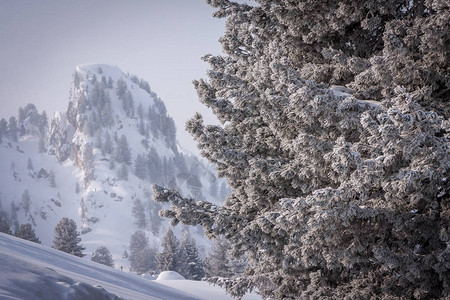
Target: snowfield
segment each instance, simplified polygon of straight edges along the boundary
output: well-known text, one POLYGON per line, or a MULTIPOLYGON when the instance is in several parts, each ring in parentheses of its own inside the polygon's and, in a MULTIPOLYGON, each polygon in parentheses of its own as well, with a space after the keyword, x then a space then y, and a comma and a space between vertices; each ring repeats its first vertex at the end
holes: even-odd
MULTIPOLYGON (((181 299, 185 300, 194 299, 201 299, 228 300, 232 299, 219 287, 203 282, 185 280, 178 274, 174 272, 163 272, 157 280, 151 280, 129 273, 124 272, 99 264, 41 245, 0 233, 0 263, 1 267, 0 278, 0 299, 24 299, 28 300, 41 299, 49 300, 56 299, 60 300, 69 299, 131 299, 135 300, 144 299, 168 299, 172 300, 181 299)), ((244 297, 245 300, 258 300, 262 298, 255 294, 249 294, 244 297)))

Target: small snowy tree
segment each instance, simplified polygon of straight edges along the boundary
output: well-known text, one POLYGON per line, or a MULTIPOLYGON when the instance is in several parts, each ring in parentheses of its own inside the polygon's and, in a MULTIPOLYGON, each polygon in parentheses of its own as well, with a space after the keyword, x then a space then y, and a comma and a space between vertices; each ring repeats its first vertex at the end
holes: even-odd
POLYGON ((48 177, 49 179, 50 186, 54 188, 56 187, 56 179, 55 172, 52 170, 51 170, 48 177))
POLYGON ((114 260, 111 253, 110 252, 106 247, 102 246, 98 248, 97 248, 93 254, 92 252, 91 261, 93 261, 110 267, 114 267, 114 260))
POLYGON ((31 158, 28 158, 27 163, 27 169, 30 171, 28 172, 32 172, 34 170, 33 165, 31 158))
POLYGON ((173 232, 171 228, 169 227, 166 233, 163 237, 162 242, 163 251, 158 253, 157 257, 158 267, 161 271, 174 271, 179 272, 181 264, 178 256, 180 247, 179 242, 173 232))
POLYGON ((94 160, 93 147, 92 143, 87 143, 84 148, 83 150, 82 157, 82 169, 84 173, 83 179, 84 181, 85 186, 86 186, 90 183, 89 182, 95 179, 95 173, 94 160))
POLYGON ((86 248, 79 244, 81 240, 79 232, 77 230, 77 226, 74 220, 64 217, 58 223, 55 227, 54 234, 53 247, 58 250, 80 257, 85 256, 82 252, 86 248))
POLYGON ((22 194, 21 202, 24 209, 26 213, 29 213, 30 211, 31 197, 29 192, 26 188, 22 194))
POLYGON ((41 244, 41 242, 38 237, 37 237, 33 228, 31 224, 29 223, 25 223, 27 224, 21 224, 19 228, 16 232, 15 235, 16 237, 31 241, 36 243, 41 244))
POLYGON ((133 203, 132 213, 135 219, 135 221, 136 225, 140 228, 145 228, 147 223, 146 224, 145 208, 141 200, 137 198, 136 198, 133 203))
POLYGON ((115 158, 116 162, 120 163, 124 163, 128 165, 132 164, 131 163, 131 152, 127 139, 125 135, 122 135, 118 141, 117 146, 115 150, 115 158))
POLYGON ((9 222, 8 223, 8 219, 2 210, 1 212, 0 210, 0 232, 5 233, 11 235, 13 235, 12 234, 9 222))
POLYGON ((8 134, 11 140, 17 142, 17 135, 19 130, 16 118, 13 116, 11 117, 10 118, 8 124, 8 134))
POLYGON ((217 277, 230 278, 234 275, 230 269, 230 260, 229 253, 230 247, 226 241, 222 238, 218 238, 214 240, 214 241, 210 251, 204 261, 205 270, 207 275, 210 277, 217 277))
POLYGON ((120 167, 117 171, 118 180, 119 179, 124 180, 128 180, 128 169, 126 164, 124 163, 122 163, 120 167))
POLYGON ((186 270, 184 273, 180 273, 187 279, 194 280, 201 280, 205 276, 205 272, 203 266, 202 260, 200 258, 197 247, 195 241, 191 236, 187 230, 183 234, 182 240, 181 241, 180 250, 183 249, 185 253, 185 260, 186 270))
POLYGON ((128 257, 131 265, 130 269, 138 274, 142 274, 156 271, 156 250, 149 247, 148 240, 143 231, 137 231, 130 237, 130 253, 128 257))
POLYGON ((146 163, 146 161, 144 157, 140 154, 138 154, 135 161, 135 174, 137 177, 141 179, 145 179, 147 174, 146 163))

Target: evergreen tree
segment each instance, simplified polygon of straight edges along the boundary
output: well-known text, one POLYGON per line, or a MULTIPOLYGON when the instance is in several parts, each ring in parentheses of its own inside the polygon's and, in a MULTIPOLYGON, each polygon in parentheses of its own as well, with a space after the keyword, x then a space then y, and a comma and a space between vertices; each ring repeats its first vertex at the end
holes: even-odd
POLYGON ((130 253, 128 258, 131 265, 130 270, 139 274, 149 273, 156 271, 156 250, 149 247, 148 240, 143 231, 137 231, 130 237, 130 253))
POLYGON ((86 248, 79 244, 81 240, 79 232, 77 230, 77 226, 74 220, 64 217, 58 223, 55 227, 54 234, 53 247, 58 250, 80 257, 85 256, 82 252, 86 248))
POLYGON ((136 225, 140 228, 145 228, 147 223, 146 224, 145 208, 141 200, 137 198, 136 198, 133 203, 132 213, 135 219, 135 221, 136 225))
POLYGON ((56 187, 56 178, 55 174, 53 170, 51 170, 49 174, 49 178, 48 176, 49 180, 50 186, 54 188, 56 187))
POLYGON ((108 78, 107 87, 110 89, 114 88, 113 87, 113 79, 109 76, 108 78))
POLYGON ((111 158, 109 162, 109 170, 111 170, 115 169, 115 159, 111 158))
POLYGON ((30 172, 34 170, 33 165, 31 158, 28 158, 27 163, 27 168, 29 171, 30 172))
POLYGON ((139 178, 141 179, 145 179, 147 174, 146 163, 145 158, 140 154, 138 154, 135 161, 135 175, 139 178))
POLYGON ((26 115, 25 111, 22 107, 21 105, 18 110, 18 122, 21 123, 25 120, 26 115))
POLYGON ((95 179, 95 173, 94 158, 93 147, 92 143, 87 143, 84 148, 83 150, 82 157, 82 169, 84 173, 84 178, 83 176, 85 187, 91 181, 95 179))
POLYGON ((42 138, 39 139, 38 148, 38 152, 40 153, 44 153, 46 152, 45 143, 44 139, 42 138))
POLYGON ((116 162, 120 163, 124 163, 128 165, 132 164, 131 163, 131 152, 127 139, 125 135, 122 135, 119 140, 118 139, 117 146, 115 152, 115 158, 116 162))
POLYGON ((96 249, 94 253, 92 253, 91 260, 92 261, 111 267, 114 267, 114 260, 111 253, 110 252, 106 247, 102 246, 96 249))
POLYGON ((2 210, 1 212, 0 210, 0 232, 7 234, 12 235, 12 234, 9 222, 8 223, 8 219, 2 210))
POLYGON ((21 202, 23 207, 25 211, 25 212, 29 213, 30 211, 31 197, 29 192, 28 189, 25 189, 22 195, 21 202))
POLYGON ((222 207, 183 198, 177 192, 155 187, 155 200, 172 201, 173 207, 162 213, 175 223, 202 224, 209 236, 223 236, 232 246, 232 256, 246 255, 248 262, 245 276, 227 282, 227 291, 241 297, 249 287, 256 287, 264 297, 279 299, 371 299, 382 294, 384 298, 446 299, 450 294, 450 275, 445 258, 450 256, 450 233, 446 216, 450 214, 449 187, 448 122, 449 114, 448 97, 450 88, 449 7, 441 1, 322 1, 258 0, 254 6, 226 0, 208 1, 218 9, 216 16, 227 18, 227 29, 221 41, 225 55, 203 57, 211 66, 208 79, 193 82, 201 102, 213 110, 223 126, 206 126, 198 113, 186 126, 206 158, 215 165, 219 176, 225 177, 232 190, 222 207))
POLYGON ((27 224, 21 224, 19 228, 16 232, 15 235, 16 237, 24 239, 30 241, 40 244, 41 244, 40 240, 37 237, 33 228, 31 224, 29 223, 25 223, 27 224))
POLYGON ((112 154, 113 152, 113 143, 108 131, 106 131, 104 141, 102 145, 102 153, 104 152, 108 154, 112 154))
MULTIPOLYGON (((201 280, 205 276, 205 272, 203 266, 203 264, 199 256, 198 250, 194 239, 190 236, 189 231, 186 230, 183 235, 181 242, 180 250, 183 249, 185 253, 185 258, 186 272, 179 273, 187 279, 194 280, 201 280)), ((184 257, 181 254, 180 257, 184 257)))
POLYGON ((7 136, 7 132, 8 124, 7 122, 3 117, 0 121, 0 143, 2 142, 2 138, 5 136, 7 136))
POLYGON ((128 169, 126 164, 124 163, 122 163, 120 167, 117 171, 117 173, 118 179, 123 180, 128 180, 128 169))
POLYGON ((127 91, 127 85, 125 81, 121 78, 120 77, 117 81, 116 86, 116 92, 119 99, 124 99, 126 91, 127 91))
POLYGON ((163 252, 158 253, 157 257, 158 267, 161 271, 173 271, 177 272, 180 270, 181 264, 178 256, 179 254, 179 247, 180 249, 179 243, 171 228, 169 227, 166 233, 163 237, 162 242, 163 252))
POLYGON ((11 203, 10 216, 10 220, 9 224, 13 227, 12 230, 13 231, 15 232, 19 230, 19 223, 17 213, 19 209, 19 208, 15 203, 13 200, 11 203))
POLYGON ((228 252, 229 252, 230 248, 228 244, 224 239, 219 237, 219 238, 214 239, 213 245, 210 251, 204 261, 204 263, 206 274, 210 277, 217 277, 230 278, 234 275, 230 269, 230 260, 228 252))
POLYGON ((10 118, 8 124, 8 134, 11 140, 17 142, 18 126, 16 118, 13 116, 11 117, 10 118))

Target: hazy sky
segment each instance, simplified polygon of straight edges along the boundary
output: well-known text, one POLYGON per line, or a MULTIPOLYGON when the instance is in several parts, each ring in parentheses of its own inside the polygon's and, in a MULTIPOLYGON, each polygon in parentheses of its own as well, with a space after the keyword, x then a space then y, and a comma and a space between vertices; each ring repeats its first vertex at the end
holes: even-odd
POLYGON ((40 112, 44 109, 50 117, 55 111, 65 111, 68 103, 71 78, 77 64, 104 63, 117 65, 122 71, 137 75, 150 83, 151 88, 166 104, 169 113, 175 120, 178 131, 178 139, 189 149, 195 148, 194 143, 188 134, 184 132, 184 124, 196 111, 200 111, 208 122, 212 122, 213 116, 198 102, 196 93, 191 83, 193 79, 204 78, 209 65, 200 60, 201 56, 208 53, 217 54, 221 53, 221 47, 218 40, 224 31, 224 21, 211 17, 214 10, 201 0, 41 0, 0 0, 0 117, 7 118, 13 115, 17 116, 19 106, 24 106, 28 103, 34 103, 40 112))

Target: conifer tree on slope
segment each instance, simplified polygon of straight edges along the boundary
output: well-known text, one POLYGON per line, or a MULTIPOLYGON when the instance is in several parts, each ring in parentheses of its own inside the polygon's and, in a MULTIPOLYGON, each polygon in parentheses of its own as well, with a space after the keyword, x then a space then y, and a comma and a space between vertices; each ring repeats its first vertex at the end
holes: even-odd
POLYGON ((210 64, 209 79, 194 82, 201 102, 211 108, 223 126, 206 126, 198 114, 186 126, 197 142, 203 156, 216 165, 219 176, 226 177, 232 190, 222 207, 183 198, 176 192, 154 186, 155 200, 173 203, 162 215, 172 218, 172 223, 201 224, 210 237, 222 236, 230 242, 236 255, 245 254, 249 262, 245 276, 228 283, 227 290, 240 296, 250 287, 256 287, 264 296, 280 299, 369 298, 374 297, 419 299, 448 298, 450 294, 450 234, 448 97, 450 85, 449 4, 444 1, 320 1, 257 0, 258 5, 239 4, 226 0, 210 0, 210 4, 217 8, 216 16, 227 18, 227 29, 221 41, 225 56, 204 56, 210 64))
POLYGON ((185 274, 181 274, 187 279, 200 281, 205 275, 205 272, 203 266, 203 264, 200 258, 197 247, 195 241, 191 236, 187 230, 183 234, 182 240, 181 241, 180 248, 184 250, 186 256, 185 259, 185 274))
POLYGON ((169 227, 166 233, 163 237, 162 242, 163 251, 158 253, 157 257, 158 267, 161 271, 171 271, 180 272, 181 264, 179 257, 179 251, 180 247, 179 242, 173 232, 171 228, 169 227))
POLYGON ((156 270, 156 250, 149 247, 148 240, 143 231, 136 231, 130 238, 130 253, 128 257, 131 266, 131 271, 141 274, 148 273, 156 270))
POLYGON ((16 237, 31 241, 36 243, 41 244, 41 242, 38 237, 37 237, 33 228, 31 224, 29 223, 25 223, 27 224, 21 224, 18 230, 15 234, 16 237))
POLYGON ((102 247, 98 247, 91 257, 91 261, 93 261, 110 267, 114 267, 114 260, 111 253, 110 252, 105 246, 100 246, 102 247))
POLYGON ((12 235, 11 229, 7 218, 3 211, 0 211, 0 232, 7 234, 12 235))
POLYGON ((81 240, 79 232, 77 231, 77 227, 75 221, 66 217, 64 217, 59 221, 54 230, 54 234, 53 247, 58 250, 80 257, 85 256, 82 252, 86 248, 79 244, 81 240))

